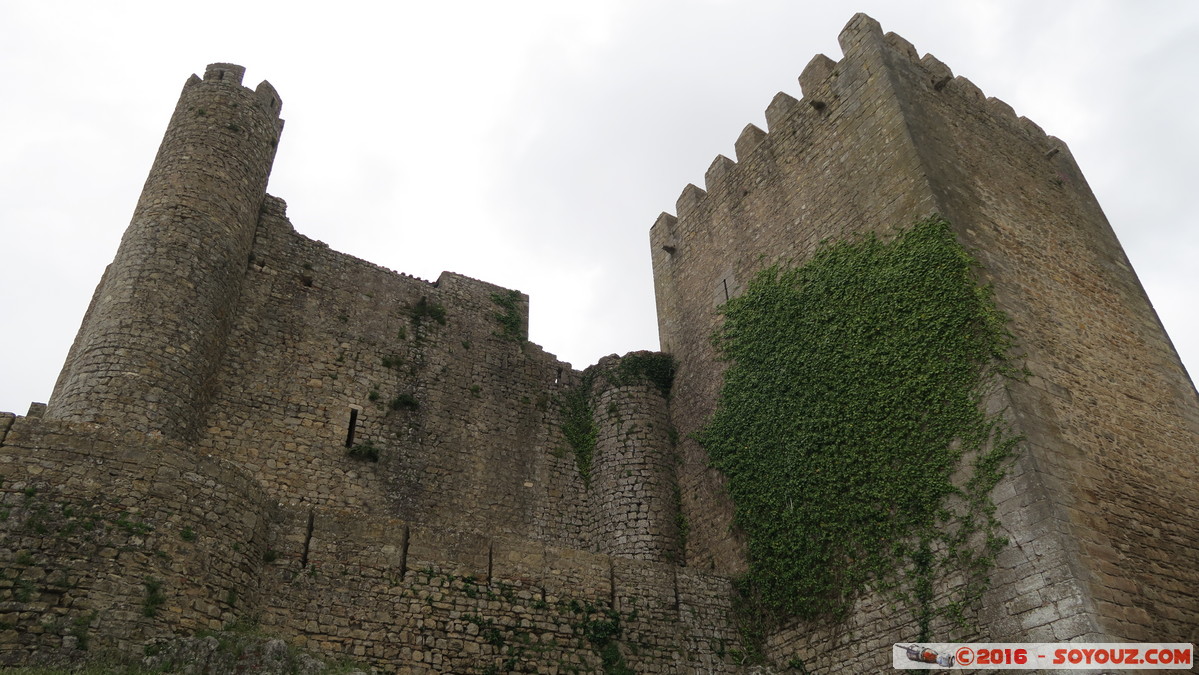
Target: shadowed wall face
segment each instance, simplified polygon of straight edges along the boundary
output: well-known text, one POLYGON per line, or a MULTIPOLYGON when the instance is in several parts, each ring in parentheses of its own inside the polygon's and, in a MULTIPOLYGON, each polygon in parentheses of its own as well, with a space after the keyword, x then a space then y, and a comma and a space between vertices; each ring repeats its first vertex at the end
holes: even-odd
MULTIPOLYGON (((688 563, 731 573, 742 572, 744 555, 722 480, 691 436, 713 413, 724 370, 709 341, 721 321, 717 309, 764 266, 802 264, 823 241, 893 231, 935 212, 950 220, 958 240, 980 260, 979 281, 993 284, 999 308, 1008 315, 1029 378, 1009 380, 988 405, 1007 412, 1015 431, 1025 438, 1024 454, 993 493, 1012 546, 1002 553, 982 620, 982 635, 1035 640, 1168 639, 1193 633, 1199 617, 1179 590, 1199 583, 1187 563, 1199 552, 1199 542, 1186 534, 1199 511, 1192 485, 1199 437, 1199 411, 1195 391, 1081 173, 1063 144, 929 55, 921 58, 910 44, 859 14, 840 35, 844 59, 814 58, 801 76, 802 101, 780 94, 766 110, 769 134, 750 125, 736 142, 737 162, 719 156, 706 174, 706 191, 689 185, 678 199, 677 217, 664 213, 650 231, 662 348, 677 358, 678 375, 670 412, 683 440, 679 476, 690 529, 688 563)), ((847 632, 866 642, 904 629, 904 619, 874 611, 877 604, 865 599, 847 632)), ((801 626, 772 638, 782 653, 823 653, 838 637, 801 626)))
POLYGON ((1063 542, 1073 573, 1086 591, 1085 605, 1104 635, 1132 641, 1170 640, 1192 635, 1199 622, 1199 608, 1177 590, 1199 585, 1199 573, 1191 563, 1199 553, 1199 540, 1190 534, 1199 515, 1199 501, 1194 490, 1199 456, 1199 405, 1195 389, 1115 235, 1068 148, 1000 100, 986 97, 977 87, 928 55, 917 61, 915 49, 896 35, 887 35, 890 70, 942 214, 957 226, 959 239, 978 256, 984 281, 993 285, 999 303, 1010 319, 1030 377, 1007 383, 1012 414, 1054 510, 1050 521, 1069 536, 1063 542))

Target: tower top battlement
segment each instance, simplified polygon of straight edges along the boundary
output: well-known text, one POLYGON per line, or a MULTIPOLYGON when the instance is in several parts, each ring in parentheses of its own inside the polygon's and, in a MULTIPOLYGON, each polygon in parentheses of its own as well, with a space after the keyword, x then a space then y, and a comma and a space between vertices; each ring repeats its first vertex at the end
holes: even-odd
MULTIPOLYGON (((1026 439, 1027 452, 996 494, 1018 495, 1006 502, 996 497, 999 521, 1028 524, 1027 503, 1057 504, 1038 517, 1044 524, 1021 532, 1026 549, 1053 550, 1053 556, 1028 556, 1020 550, 1008 550, 991 584, 1012 588, 1031 576, 1060 577, 1059 570, 1071 569, 1069 585, 1088 605, 1059 612, 1040 627, 994 612, 995 627, 1005 622, 1062 639, 1094 637, 1147 640, 1195 625, 1197 613, 1171 605, 1183 624, 1154 619, 1163 612, 1148 596, 1165 598, 1179 575, 1195 578, 1179 568, 1149 572, 1149 560, 1180 560, 1196 553, 1189 544, 1166 554, 1155 540, 1158 528, 1185 529, 1199 516, 1199 501, 1175 499, 1189 491, 1179 466, 1195 467, 1199 422, 1196 392, 1067 145, 942 63, 860 13, 840 33, 841 59, 816 55, 800 73, 801 99, 780 92, 766 108, 767 131, 748 124, 735 140, 735 160, 720 155, 708 166, 703 185, 686 184, 675 205, 677 216, 662 212, 650 230, 660 341, 679 367, 670 408, 680 439, 679 479, 684 509, 690 516, 688 562, 735 574, 743 572, 750 554, 738 531, 729 489, 697 438, 715 413, 729 363, 712 346, 725 316, 719 310, 770 266, 803 266, 828 244, 877 235, 882 241, 936 213, 952 224, 954 238, 979 261, 975 281, 991 287, 1032 377, 1002 383, 989 408, 1011 411, 1011 426, 1026 439), (1129 518, 1118 525, 1103 518, 1095 494, 1120 494, 1129 518), (1110 567, 1094 560, 1126 560, 1113 552, 1152 551, 1141 565, 1110 567), (1135 598, 1122 591, 1132 583, 1147 595, 1135 598), (1136 612, 1113 611, 1118 605, 1138 607, 1136 612), (1142 485, 1134 497, 1122 485, 1142 485)), ((810 644, 820 641, 801 627, 774 640, 810 644)), ((876 625, 854 639, 868 642, 887 630, 876 625)), ((847 300, 841 311, 849 317, 859 310, 847 300)), ((746 446, 766 454, 785 444, 760 447, 746 446)))
POLYGON ((269 81, 263 80, 253 89, 242 86, 245 71, 245 67, 230 63, 212 63, 205 68, 203 79, 193 74, 185 84, 185 89, 199 83, 220 83, 240 87, 248 92, 253 92, 261 108, 266 112, 277 117, 281 113, 282 105, 281 97, 269 81))
POLYGON ((245 71, 245 67, 236 64, 228 63, 212 63, 207 66, 202 80, 209 81, 215 81, 230 82, 240 85, 243 79, 245 71))

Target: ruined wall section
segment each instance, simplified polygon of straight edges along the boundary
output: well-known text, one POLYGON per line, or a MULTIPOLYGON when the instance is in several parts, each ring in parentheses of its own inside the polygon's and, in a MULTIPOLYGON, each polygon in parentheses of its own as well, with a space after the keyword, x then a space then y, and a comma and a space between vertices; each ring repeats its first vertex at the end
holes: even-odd
POLYGON ((676 356, 678 369, 671 406, 672 420, 679 432, 682 463, 679 476, 685 513, 691 524, 687 563, 734 574, 744 568, 742 545, 730 534, 731 512, 721 475, 709 467, 705 451, 691 438, 714 410, 723 370, 710 341, 719 321, 718 306, 739 292, 758 270, 775 263, 800 264, 824 239, 841 238, 877 228, 885 233, 935 211, 935 204, 878 51, 855 20, 845 31, 846 58, 836 64, 823 55, 814 58, 800 77, 805 96, 801 102, 781 92, 766 110, 769 134, 750 124, 736 141, 736 163, 720 155, 706 173, 706 191, 689 184, 678 200, 677 218, 663 213, 650 232, 662 350, 676 356))
POLYGON ((592 463, 590 483, 592 531, 596 549, 605 554, 659 562, 678 561, 682 552, 679 525, 679 495, 675 473, 676 458, 672 442, 666 394, 641 374, 630 374, 620 366, 650 355, 639 351, 623 358, 605 357, 595 367, 598 374, 592 396, 592 406, 597 428, 597 440, 592 463))
POLYGON ((202 79, 193 75, 186 83, 120 248, 98 287, 49 402, 48 419, 102 424, 175 438, 191 438, 211 392, 211 377, 221 358, 231 316, 235 310, 259 212, 283 122, 278 117, 282 102, 269 83, 263 82, 254 91, 240 85, 244 69, 231 64, 211 64, 202 79))
POLYGON ((929 55, 920 60, 910 44, 889 35, 893 66, 910 124, 944 215, 956 225, 960 239, 975 252, 1023 350, 1030 378, 1009 384, 1012 409, 1052 503, 1046 515, 1069 541, 1066 556, 1085 592, 1079 603, 1097 620, 1101 635, 1136 641, 1190 639, 1199 626, 1199 609, 1182 590, 1199 584, 1199 573, 1191 563, 1199 554, 1193 525, 1199 515, 1199 500, 1193 491, 1199 458, 1199 397, 1109 224, 1067 147, 999 100, 988 97, 929 55))
POLYGON ((283 200, 269 198, 262 214, 242 298, 199 447, 240 465, 283 504, 380 514, 459 529, 537 537, 587 549, 585 491, 572 463, 555 451, 562 446, 555 401, 574 371, 527 340, 527 296, 449 272, 433 283, 397 273, 338 252, 296 233, 286 218, 283 200))

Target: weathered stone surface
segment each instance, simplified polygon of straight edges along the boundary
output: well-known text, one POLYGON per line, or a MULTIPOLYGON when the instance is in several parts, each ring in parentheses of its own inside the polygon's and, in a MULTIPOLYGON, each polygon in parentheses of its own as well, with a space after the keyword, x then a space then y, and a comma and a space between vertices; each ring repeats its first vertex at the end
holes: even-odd
MULTIPOLYGON (((297 650, 385 672, 597 672, 610 642, 636 673, 770 672, 743 664, 731 580, 747 563, 722 480, 693 436, 713 411, 723 368, 711 345, 719 304, 738 294, 761 266, 806 260, 821 241, 890 231, 936 211, 983 263, 979 280, 993 285, 1031 375, 1001 386, 983 405, 1006 414, 1025 440, 1023 453, 992 493, 1009 547, 999 554, 989 590, 966 628, 938 618, 931 630, 942 640, 1184 640, 1199 625, 1195 479, 1199 413, 1195 392, 1066 146, 912 45, 860 14, 841 32, 842 60, 815 57, 801 76, 804 101, 777 95, 767 111, 768 133, 750 125, 737 141, 737 162, 718 157, 706 176, 707 191, 690 185, 650 231, 662 350, 674 356, 678 375, 669 394, 644 378, 608 377, 630 362, 613 356, 581 373, 527 341, 528 297, 447 271, 430 283, 335 252, 293 230, 283 201, 264 193, 281 126, 279 97, 269 84, 242 88, 240 66, 218 63, 188 80, 120 250, 99 285, 49 405, 0 418, 0 664, 72 664, 98 653, 117 653, 226 670, 306 672, 321 666, 297 650), (596 443, 585 485, 563 431, 563 397, 586 381, 596 443), (240 651, 251 661, 230 665, 220 640, 198 634, 252 624, 261 632, 240 651)), ((801 662, 811 672, 878 672, 889 666, 890 643, 914 640, 917 618, 868 594, 839 625, 788 623, 766 630, 764 650, 775 666, 801 662)), ((952 577, 934 592, 948 599, 963 580, 952 577)))
MULTIPOLYGON (((801 78, 807 105, 771 119, 770 132, 670 224, 669 237, 685 244, 666 249, 661 228, 650 231, 662 350, 674 354, 679 368, 670 411, 681 440, 679 476, 685 513, 691 524, 687 563, 732 575, 744 568, 744 553, 721 482, 692 436, 713 412, 723 369, 710 340, 720 320, 710 301, 740 287, 765 265, 803 263, 822 241, 891 231, 937 212, 953 223, 958 238, 981 261, 980 281, 993 285, 1031 376, 1010 383, 987 405, 1005 411, 1025 441, 1023 455, 994 493, 998 516, 1012 545, 1000 555, 977 631, 934 626, 944 639, 983 639, 997 642, 1054 639, 1166 640, 1193 634, 1199 615, 1193 597, 1199 541, 1193 534, 1199 503, 1193 486, 1199 443, 1196 393, 1105 219, 1066 147, 931 57, 918 58, 916 48, 859 14, 840 35, 844 56, 838 63, 817 56, 801 78)), ((891 611, 875 615, 866 597, 847 624, 836 628, 797 624, 770 637, 769 647, 780 663, 798 655, 810 669, 873 673, 886 664, 882 654, 840 660, 839 641, 889 643, 916 639, 913 619, 891 611)))

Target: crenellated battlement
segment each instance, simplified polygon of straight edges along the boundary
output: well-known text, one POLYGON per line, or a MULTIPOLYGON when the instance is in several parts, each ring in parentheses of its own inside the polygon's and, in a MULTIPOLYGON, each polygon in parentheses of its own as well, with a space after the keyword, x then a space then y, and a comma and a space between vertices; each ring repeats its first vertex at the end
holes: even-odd
MULTIPOLYGON (((714 412, 726 365, 711 344, 722 323, 721 305, 740 294, 764 267, 801 265, 827 243, 875 235, 884 240, 934 213, 948 219, 959 242, 979 257, 978 279, 992 288, 1034 376, 1032 381, 1005 383, 992 406, 1012 411, 1013 428, 1028 440, 1028 455, 996 489, 997 517, 1024 542, 1023 548, 1005 551, 978 633, 996 642, 1006 638, 1099 639, 1192 629, 1199 616, 1157 621, 1152 599, 1123 592, 1130 577, 1142 588, 1168 589, 1181 577, 1199 579, 1178 567, 1140 572, 1093 564, 1109 551, 1158 550, 1151 521, 1185 527, 1175 515, 1148 505, 1171 499, 1155 488, 1139 489, 1127 508, 1143 516, 1107 527, 1093 495, 1119 493, 1128 482, 1128 458, 1151 458, 1152 483, 1183 492, 1171 468, 1178 457, 1196 458, 1195 396, 1180 366, 1159 369, 1149 363, 1179 362, 1066 144, 950 68, 860 13, 840 32, 841 59, 815 55, 798 75, 802 98, 779 92, 765 109, 766 131, 750 123, 734 140, 734 159, 718 154, 705 171, 703 189, 690 183, 681 190, 674 215, 661 213, 650 230, 660 344, 679 364, 670 413, 680 437, 678 483, 690 528, 687 563, 733 574, 744 571, 747 557, 724 482, 695 438, 714 412), (1067 606, 1013 608, 1009 603, 1051 577, 1081 601, 1067 606), (1159 407, 1173 422, 1163 423, 1148 410, 1112 397, 1113 386, 1141 397, 1143 373, 1151 371, 1159 407), (1058 504, 1031 516, 1029 503, 1058 504), (1082 411, 1077 403, 1085 390, 1092 405, 1082 411), (1144 352, 1112 346, 1133 343, 1146 346, 1144 352), (1142 608, 1130 615, 1116 606, 1142 608)), ((798 621, 770 638, 779 654, 829 654, 838 637, 798 621)), ((890 620, 864 620, 847 628, 854 642, 893 641, 912 619, 894 615, 890 620)), ((842 672, 875 672, 880 663, 807 662, 807 667, 842 672)), ((863 598, 854 617, 870 616, 877 598, 863 598)), ((1199 503, 1191 499, 1178 511, 1199 515, 1199 503)), ((1173 555, 1194 556, 1193 547, 1182 546, 1173 555)), ((936 593, 957 592, 949 584, 936 593)))
POLYGON ((262 111, 276 118, 280 115, 282 107, 282 100, 275 88, 266 80, 260 82, 254 90, 242 85, 246 67, 230 63, 215 63, 207 65, 202 78, 192 74, 185 83, 185 91, 201 83, 211 86, 224 86, 238 89, 252 95, 253 100, 262 111))
POLYGON ((796 113, 800 105, 800 101, 789 95, 784 92, 778 92, 767 108, 765 113, 768 131, 777 131, 786 121, 790 117, 796 113))
POLYGON ((768 152, 773 134, 797 134, 800 127, 829 123, 839 114, 838 103, 846 94, 844 85, 838 85, 838 80, 847 70, 858 67, 859 59, 884 57, 894 65, 899 63, 918 72, 916 79, 933 91, 974 101, 978 109, 1002 124, 1021 130, 1021 134, 1033 142, 1044 144, 1047 152, 1069 151, 1060 140, 1049 136, 1035 123, 1018 115, 1011 106, 999 99, 987 96, 969 79, 954 75, 948 67, 931 54, 920 55, 913 44, 893 32, 883 33, 878 22, 860 13, 842 30, 839 40, 845 55, 837 62, 822 54, 814 55, 798 77, 802 98, 797 99, 785 92, 778 92, 765 111, 768 132, 751 123, 744 128, 734 143, 736 161, 719 154, 706 172, 704 190, 692 185, 685 186, 676 204, 676 212, 681 219, 722 202, 728 197, 722 185, 736 185, 739 166, 758 151, 768 152))
MULTIPOLYGON (((1023 444, 990 491, 998 530, 1015 543, 997 554, 986 595, 961 625, 934 611, 959 606, 965 574, 936 575, 918 612, 862 590, 845 620, 772 623, 762 646, 769 665, 821 672, 881 672, 891 663, 884 647, 921 634, 957 642, 1158 641, 1193 634, 1199 613, 1182 590, 1199 585, 1195 542, 1161 534, 1193 530, 1199 508, 1186 467, 1199 461, 1199 400, 1066 144, 862 13, 840 32, 841 60, 816 54, 799 73, 800 97, 780 91, 766 106, 764 127, 748 123, 706 170, 649 229, 661 351, 606 357, 581 373, 528 341, 529 296, 451 271, 427 281, 336 251, 292 227, 286 202, 265 192, 282 128, 281 99, 269 81, 246 88, 242 66, 217 62, 187 79, 119 251, 99 283, 49 403, 21 417, 0 412, 0 599, 0 664, 83 661, 89 633, 98 653, 142 654, 165 638, 252 620, 287 641, 332 656, 362 659, 386 672, 748 672, 731 593, 753 561, 724 478, 698 440, 715 410, 728 364, 714 345, 726 306, 770 266, 801 266, 831 243, 877 238, 880 246, 935 213, 977 265, 964 272, 995 294, 985 323, 1005 315, 1025 377, 988 381, 983 402, 1023 444)), ((792 351, 760 354, 791 389, 839 388, 839 359, 891 365, 895 324, 937 322, 942 293, 930 292, 907 303, 900 320, 876 319, 817 361, 826 378, 816 388, 782 363, 792 351)), ((882 298, 897 284, 920 288, 922 270, 862 268, 822 283, 838 293, 817 316, 831 325, 863 313, 856 273, 878 273, 882 298)), ((871 407, 838 405, 834 412, 875 437, 904 430, 880 427, 871 407)), ((737 439, 755 452, 794 452, 760 427, 737 439)), ((818 473, 796 454, 776 464, 779 472, 818 473)), ((757 388, 750 408, 775 405, 757 388)), ((758 558, 792 553, 753 548, 758 558)))
POLYGON ((240 65, 229 63, 214 63, 208 65, 205 70, 203 80, 209 82, 223 82, 241 86, 244 75, 246 69, 240 65))
POLYGON ((255 88, 255 94, 261 106, 267 111, 277 117, 281 113, 282 101, 275 89, 269 82, 264 80, 255 88))

